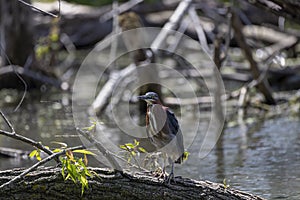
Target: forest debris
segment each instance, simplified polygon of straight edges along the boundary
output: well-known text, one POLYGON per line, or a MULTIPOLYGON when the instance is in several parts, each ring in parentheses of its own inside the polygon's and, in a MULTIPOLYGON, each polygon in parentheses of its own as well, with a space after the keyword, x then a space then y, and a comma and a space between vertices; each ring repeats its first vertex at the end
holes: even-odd
MULTIPOLYGON (((232 11, 232 26, 235 32, 235 37, 240 47, 243 51, 247 60, 249 61, 252 74, 253 74, 254 79, 259 79, 260 75, 260 73, 257 62, 253 59, 252 52, 250 48, 246 42, 245 38, 241 30, 243 26, 240 20, 236 14, 235 11, 232 11)), ((272 95, 271 89, 266 79, 265 78, 259 83, 258 84, 258 88, 263 95, 264 95, 265 99, 268 104, 274 104, 276 103, 272 95)))

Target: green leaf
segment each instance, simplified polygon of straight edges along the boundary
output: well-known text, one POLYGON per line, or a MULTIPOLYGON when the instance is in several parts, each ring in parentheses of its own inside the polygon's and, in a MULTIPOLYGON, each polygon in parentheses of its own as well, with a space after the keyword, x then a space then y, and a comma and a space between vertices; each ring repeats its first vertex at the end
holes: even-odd
POLYGON ((36 154, 36 159, 39 161, 41 161, 42 158, 41 158, 39 150, 36 154))
POLYGON ((123 145, 118 146, 122 149, 123 149, 127 151, 128 150, 126 146, 124 145, 123 145))
POLYGON ((66 180, 67 180, 71 177, 70 174, 68 174, 65 179, 66 180))
POLYGON ((130 149, 130 148, 134 148, 135 146, 131 143, 126 143, 125 146, 130 149))
POLYGON ((142 147, 138 147, 138 150, 143 153, 147 153, 147 151, 142 147))
POLYGON ((61 152, 63 150, 61 149, 54 149, 53 152, 56 153, 61 152))
POLYGON ((96 154, 90 151, 82 149, 83 150, 76 150, 72 151, 75 153, 80 153, 90 155, 94 155, 95 157, 96 154))
POLYGON ((87 186, 88 182, 86 177, 85 176, 81 176, 80 178, 80 182, 85 186, 87 186))
POLYGON ((139 140, 138 142, 135 138, 134 141, 135 146, 138 146, 139 144, 139 140))
POLYGON ((37 154, 37 150, 33 150, 29 155, 30 158, 36 157, 34 156, 37 154))
POLYGON ((92 125, 91 126, 82 128, 83 130, 92 131, 96 126, 96 122, 92 122, 92 125))

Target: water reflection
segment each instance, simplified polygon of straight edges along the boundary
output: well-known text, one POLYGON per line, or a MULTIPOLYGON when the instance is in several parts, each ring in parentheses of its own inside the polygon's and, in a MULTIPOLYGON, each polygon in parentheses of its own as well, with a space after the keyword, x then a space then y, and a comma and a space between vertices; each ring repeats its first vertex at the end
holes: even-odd
MULTIPOLYGON (((286 199, 293 200, 300 199, 300 122, 299 118, 280 117, 280 118, 271 119, 250 125, 246 125, 227 128, 213 151, 206 158, 199 160, 198 155, 202 138, 201 133, 195 138, 189 138, 188 133, 185 141, 194 140, 189 150, 191 153, 188 161, 181 165, 176 166, 176 175, 179 175, 196 179, 204 179, 216 182, 222 183, 225 177, 228 184, 232 187, 255 194, 259 195, 268 199, 286 199)), ((63 105, 60 95, 53 95, 50 97, 41 97, 37 100, 33 101, 26 101, 22 106, 18 112, 13 112, 13 107, 6 107, 4 111, 15 127, 18 132, 51 146, 51 141, 67 142, 70 146, 81 144, 80 140, 76 135, 73 123, 72 115, 67 99, 63 105)), ((0 157, 0 169, 2 170, 14 167, 28 167, 36 161, 0 157)), ((22 143, 2 136, 0 136, 0 146, 28 150, 32 150, 31 146, 22 143)), ((188 115, 182 115, 183 126, 188 127, 193 117, 188 115)), ((206 129, 209 121, 204 116, 200 124, 200 130, 206 129)), ((115 128, 110 130, 112 136, 120 135, 119 130, 115 128)), ((123 143, 126 137, 114 138, 116 142, 123 143)), ((91 165, 98 165, 96 161, 91 161, 91 165)), ((1 120, 1 128, 4 124, 1 120)))

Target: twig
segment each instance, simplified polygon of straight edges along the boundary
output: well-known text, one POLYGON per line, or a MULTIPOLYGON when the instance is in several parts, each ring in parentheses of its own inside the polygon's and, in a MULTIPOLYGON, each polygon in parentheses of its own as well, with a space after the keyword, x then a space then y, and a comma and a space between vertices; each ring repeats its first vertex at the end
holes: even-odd
MULTIPOLYGON (((137 165, 140 170, 141 170, 141 167, 139 163, 135 157, 134 155, 133 158, 137 165)), ((128 152, 131 154, 131 150, 126 146, 128 145, 124 145, 128 152)), ((126 162, 129 163, 131 162, 126 162)))
POLYGON ((97 149, 103 154, 115 170, 122 171, 122 169, 118 162, 116 160, 112 155, 111 152, 106 149, 103 146, 100 142, 95 140, 92 135, 88 133, 83 131, 79 128, 77 126, 76 130, 79 134, 86 138, 90 143, 94 144, 97 149))
MULTIPOLYGON (((108 156, 112 157, 111 160, 115 160, 116 164, 120 166, 118 167, 121 169, 121 167, 118 162, 114 159, 114 157, 124 162, 129 164, 131 166, 143 171, 147 172, 150 171, 146 169, 139 166, 137 166, 131 163, 128 163, 128 161, 118 155, 111 152, 105 149, 101 143, 95 139, 90 135, 86 132, 82 131, 81 129, 77 127, 76 129, 80 135, 81 135, 87 139, 93 146, 94 144, 96 148, 108 159, 106 156, 108 156), (104 153, 102 152, 103 150, 104 152, 104 153)), ((116 167, 115 169, 117 169, 116 167)))
POLYGON ((203 29, 198 15, 197 14, 194 6, 192 6, 189 10, 189 15, 192 21, 194 26, 197 33, 198 39, 200 43, 204 50, 208 53, 210 53, 210 51, 205 34, 204 30, 203 29))
POLYGON ((228 12, 227 15, 227 20, 228 30, 225 40, 224 55, 224 56, 221 61, 223 64, 223 61, 227 58, 228 54, 229 46, 230 46, 230 42, 231 38, 232 30, 231 20, 232 16, 231 12, 228 12))
POLYGON ((165 24, 160 32, 152 43, 151 46, 151 48, 155 55, 156 51, 161 48, 162 44, 164 44, 166 38, 170 33, 176 29, 179 23, 183 18, 185 14, 189 8, 192 2, 192 0, 182 0, 172 15, 169 19, 169 21, 165 24))
POLYGON ((190 24, 190 20, 186 18, 185 18, 180 25, 180 26, 176 33, 174 37, 176 38, 174 42, 168 47, 167 51, 173 53, 174 53, 181 40, 181 39, 184 35, 184 33, 187 29, 190 24))
POLYGON ((260 59, 265 61, 267 60, 275 54, 285 49, 289 48, 293 46, 297 43, 297 37, 293 35, 285 33, 266 27, 254 25, 250 25, 252 26, 247 26, 243 28, 243 33, 245 37, 249 37, 259 39, 273 44, 260 49, 264 54, 260 55, 260 59))
MULTIPOLYGON (((109 63, 112 63, 112 66, 115 68, 116 61, 115 61, 117 53, 118 43, 118 39, 111 41, 110 53, 109 58, 109 63)), ((115 12, 113 16, 113 28, 112 33, 114 34, 118 34, 120 31, 120 29, 118 21, 118 16, 119 18, 118 12, 115 12)), ((118 8, 118 1, 114 0, 112 6, 113 11, 117 10, 118 8)))
MULTIPOLYGON (((0 42, 0 47, 3 52, 5 58, 10 66, 12 66, 12 70, 16 75, 20 81, 21 81, 24 86, 24 91, 21 99, 18 104, 14 110, 15 111, 19 110, 18 109, 21 105, 24 100, 27 93, 28 87, 27 83, 26 82, 17 71, 9 58, 5 51, 5 48, 3 48, 1 43, 0 42)), ((0 68, 1 69, 3 69, 3 67, 0 68)))
MULTIPOLYGON (((21 3, 22 3, 27 6, 33 9, 34 10, 38 11, 39 12, 43 13, 56 18, 60 16, 58 15, 56 15, 52 13, 45 11, 34 6, 29 3, 26 2, 22 0, 17 0, 21 3)), ((60 3, 61 3, 60 0, 59 1, 59 15, 60 13, 60 6, 61 8, 60 3)))
POLYGON ((136 5, 144 1, 142 0, 133 0, 129 1, 121 5, 116 9, 113 9, 109 12, 100 17, 99 21, 102 23, 103 23, 112 18, 113 18, 113 16, 117 14, 118 15, 130 9, 136 5))
POLYGON ((0 109, 0 113, 5 122, 11 130, 11 133, 15 133, 15 131, 12 125, 8 119, 6 117, 2 111, 0 109))
POLYGON ((123 81, 124 79, 125 78, 131 74, 136 70, 136 65, 133 63, 128 66, 120 71, 115 73, 111 73, 109 80, 104 85, 89 109, 89 112, 94 112, 94 111, 98 114, 100 114, 106 107, 116 85, 120 85, 119 83, 123 81))
POLYGON ((62 155, 66 153, 66 151, 80 149, 85 149, 85 147, 81 145, 82 146, 78 146, 65 149, 60 152, 55 153, 49 156, 38 162, 26 170, 24 171, 19 175, 15 177, 11 180, 5 183, 0 186, 0 189, 4 188, 4 187, 16 182, 17 181, 22 178, 26 175, 31 172, 39 166, 40 166, 50 161, 55 158, 60 157, 58 156, 62 155))
POLYGON ((226 38, 224 38, 223 34, 218 33, 215 38, 214 41, 214 55, 213 59, 218 69, 220 70, 222 66, 228 55, 229 45, 230 47, 231 33, 232 28, 231 25, 231 18, 232 16, 230 12, 228 12, 227 15, 227 23, 228 29, 227 33, 226 38), (223 49, 222 47, 222 40, 225 39, 225 44, 223 49))
POLYGON ((1 110, 0 113, 4 120, 10 128, 12 132, 4 131, 5 130, 0 130, 0 134, 16 139, 31 145, 43 151, 49 155, 51 155, 54 153, 49 149, 47 148, 43 145, 42 144, 31 139, 18 134, 17 134, 9 121, 5 116, 1 110))

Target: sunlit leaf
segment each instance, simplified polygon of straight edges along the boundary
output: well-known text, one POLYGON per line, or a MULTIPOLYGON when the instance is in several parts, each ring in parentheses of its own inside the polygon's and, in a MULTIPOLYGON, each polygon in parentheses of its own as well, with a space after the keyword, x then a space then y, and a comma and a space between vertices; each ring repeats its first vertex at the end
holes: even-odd
POLYGON ((134 148, 135 146, 131 143, 126 143, 125 146, 130 149, 130 148, 134 148))
POLYGON ((63 148, 67 148, 69 146, 65 143, 63 142, 59 142, 53 141, 51 143, 60 145, 62 149, 63 148))
POLYGON ((42 158, 41 158, 39 150, 36 154, 36 159, 39 161, 41 161, 42 158))
POLYGON ((84 154, 93 155, 95 156, 96 154, 92 152, 87 150, 82 149, 80 150, 75 150, 72 152, 76 153, 80 153, 84 154))
POLYGON ((147 151, 142 147, 138 147, 138 150, 143 153, 147 153, 147 151))
POLYGON ((86 167, 88 164, 88 160, 86 154, 84 154, 84 163, 86 167))
POLYGON ((80 179, 81 183, 85 186, 87 186, 88 182, 85 176, 81 176, 80 179))
POLYGON ((53 152, 56 153, 61 152, 63 150, 61 149, 54 149, 53 152))
POLYGON ((119 146, 121 149, 128 150, 126 146, 124 145, 122 145, 119 146))
POLYGON ((93 122, 93 124, 91 126, 82 128, 83 130, 92 131, 96 126, 96 122, 93 122))
POLYGON ((31 153, 29 155, 30 158, 36 157, 34 156, 37 154, 37 150, 35 150, 31 151, 31 153))
POLYGON ((139 140, 138 142, 135 138, 134 141, 135 146, 138 146, 139 144, 139 140))

